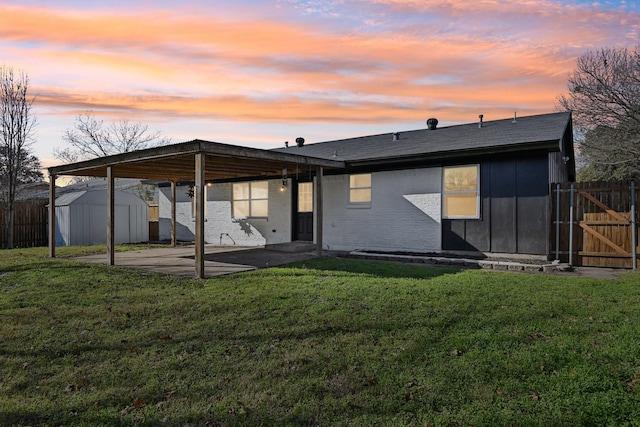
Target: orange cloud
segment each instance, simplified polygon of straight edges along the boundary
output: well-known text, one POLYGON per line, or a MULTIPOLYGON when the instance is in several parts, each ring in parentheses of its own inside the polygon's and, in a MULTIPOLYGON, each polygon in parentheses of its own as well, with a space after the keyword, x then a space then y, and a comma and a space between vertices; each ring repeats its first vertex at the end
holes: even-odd
POLYGON ((475 120, 480 112, 487 117, 504 118, 516 110, 529 113, 550 112, 558 94, 564 90, 567 75, 580 51, 615 39, 619 42, 640 29, 639 14, 547 1, 379 0, 374 2, 343 2, 345 13, 361 16, 359 25, 344 29, 326 19, 313 26, 281 15, 272 19, 238 18, 231 20, 209 13, 185 12, 180 9, 116 13, 0 5, 0 46, 9 64, 14 61, 29 72, 37 95, 37 107, 45 114, 75 114, 89 110, 120 117, 221 119, 246 123, 423 123, 428 116, 437 115, 442 123, 475 120), (383 13, 374 14, 373 7, 382 8, 383 13))

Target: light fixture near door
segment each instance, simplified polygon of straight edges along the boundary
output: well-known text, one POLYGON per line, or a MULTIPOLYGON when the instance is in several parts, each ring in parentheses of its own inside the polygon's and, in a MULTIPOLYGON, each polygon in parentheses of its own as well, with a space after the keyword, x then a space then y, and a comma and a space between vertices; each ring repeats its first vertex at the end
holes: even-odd
POLYGON ((287 168, 283 168, 282 171, 282 184, 280 190, 281 191, 285 191, 286 188, 288 184, 287 172, 287 168))

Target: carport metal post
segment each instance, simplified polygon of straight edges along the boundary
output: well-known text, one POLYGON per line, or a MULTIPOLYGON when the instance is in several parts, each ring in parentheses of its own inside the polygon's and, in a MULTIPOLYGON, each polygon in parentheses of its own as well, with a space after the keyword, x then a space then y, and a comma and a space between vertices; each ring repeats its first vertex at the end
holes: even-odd
POLYGON ((177 185, 175 180, 172 180, 171 183, 171 243, 172 247, 177 247, 177 222, 176 209, 177 185))
POLYGON ((108 165, 107 170, 107 251, 108 265, 115 266, 115 241, 114 237, 115 233, 115 199, 113 167, 108 165))
POLYGON ((316 169, 316 208, 317 212, 316 225, 316 236, 317 254, 320 258, 323 253, 323 194, 323 167, 319 165, 316 169))
POLYGON ((204 247, 205 243, 204 236, 204 215, 205 211, 204 207, 206 201, 204 200, 205 192, 204 188, 205 184, 205 157, 204 153, 197 153, 195 156, 195 185, 194 192, 196 213, 195 236, 195 263, 195 277, 201 279, 205 278, 204 263, 204 247))
POLYGON ((49 258, 55 258, 55 248, 56 242, 55 238, 56 218, 55 212, 56 184, 55 186, 56 179, 56 175, 51 174, 49 178, 49 213, 48 211, 49 219, 49 258))

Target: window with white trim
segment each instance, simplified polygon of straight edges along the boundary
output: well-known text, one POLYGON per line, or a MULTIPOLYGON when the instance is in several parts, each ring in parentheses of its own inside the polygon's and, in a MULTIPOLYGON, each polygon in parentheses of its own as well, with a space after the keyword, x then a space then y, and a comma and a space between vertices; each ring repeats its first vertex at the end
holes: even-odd
POLYGON ((260 217, 268 217, 268 181, 256 181, 254 182, 234 183, 232 192, 233 194, 233 205, 232 209, 234 218, 260 217))
POLYGON ((480 201, 479 180, 480 166, 477 164, 471 165, 443 167, 443 217, 453 219, 476 219, 480 217, 480 201))
POLYGON ((365 174, 357 174, 349 176, 349 204, 362 204, 366 205, 371 203, 371 173, 365 174))

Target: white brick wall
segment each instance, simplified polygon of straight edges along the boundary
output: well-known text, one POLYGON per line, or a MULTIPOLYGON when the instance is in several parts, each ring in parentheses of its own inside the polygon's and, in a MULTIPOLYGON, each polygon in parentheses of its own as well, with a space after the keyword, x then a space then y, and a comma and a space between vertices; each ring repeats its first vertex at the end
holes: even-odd
POLYGON ((370 250, 436 252, 441 250, 441 167, 432 168, 372 173, 372 201, 370 207, 350 207, 348 201, 349 175, 328 176, 324 178, 324 249, 341 250, 368 249, 370 250))
MULTIPOLYGON (((205 234, 205 242, 209 244, 224 245, 257 246, 268 244, 287 242, 291 240, 291 204, 290 186, 281 192, 281 180, 270 180, 269 185, 269 218, 253 218, 238 220, 232 218, 232 205, 231 200, 232 184, 228 183, 211 185, 207 189, 207 196, 205 234)), ((193 217, 192 200, 186 195, 187 187, 178 187, 176 208, 177 220, 177 240, 190 241, 194 239, 195 231, 195 221, 193 217)), ((160 239, 170 239, 171 233, 171 192, 170 188, 162 188, 159 195, 160 239)))
MULTIPOLYGON (((348 250, 363 249, 393 251, 437 252, 441 250, 441 167, 372 173, 372 203, 367 207, 350 206, 348 202, 349 186, 349 175, 324 176, 324 248, 332 250, 348 250)), ((211 244, 256 246, 290 241, 292 231, 291 184, 281 192, 281 180, 270 180, 269 185, 269 215, 267 219, 249 219, 240 222, 231 217, 231 196, 232 184, 216 184, 207 188, 207 200, 205 232, 205 241, 211 244)), ((192 215, 192 200, 186 196, 186 187, 178 187, 177 194, 178 239, 190 241, 194 239, 195 225, 192 215)), ((160 194, 160 239, 170 239, 170 188, 163 188, 160 194)))

